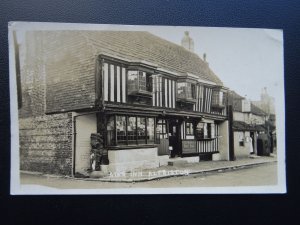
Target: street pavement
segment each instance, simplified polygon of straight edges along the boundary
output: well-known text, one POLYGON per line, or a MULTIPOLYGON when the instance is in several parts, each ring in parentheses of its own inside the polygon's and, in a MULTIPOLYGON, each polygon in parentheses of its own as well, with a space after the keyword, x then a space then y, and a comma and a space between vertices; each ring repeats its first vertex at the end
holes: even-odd
POLYGON ((118 177, 111 177, 102 179, 77 179, 64 177, 40 175, 35 174, 21 173, 21 184, 36 184, 49 187, 67 189, 71 188, 74 189, 78 188, 82 189, 115 188, 137 188, 182 187, 212 187, 235 186, 248 186, 273 185, 277 184, 277 163, 275 158, 269 157, 261 157, 253 159, 247 159, 232 161, 201 162, 175 166, 168 166, 154 170, 144 171, 146 177, 143 181, 137 172, 136 177, 137 181, 133 181, 132 175, 126 174, 127 179, 122 175, 118 177), (157 178, 157 172, 164 171, 181 171, 188 170, 189 174, 178 174, 157 178), (149 177, 149 171, 154 175, 149 177))

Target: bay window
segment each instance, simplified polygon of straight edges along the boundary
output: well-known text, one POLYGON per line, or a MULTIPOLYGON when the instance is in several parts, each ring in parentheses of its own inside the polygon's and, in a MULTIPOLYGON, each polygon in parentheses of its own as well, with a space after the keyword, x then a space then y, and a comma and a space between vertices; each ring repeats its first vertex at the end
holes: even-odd
POLYGON ((194 99, 196 98, 195 91, 195 84, 193 84, 189 82, 178 82, 177 85, 177 98, 182 99, 186 99, 186 100, 190 99, 194 99))
POLYGON ((224 92, 219 90, 214 90, 212 94, 212 107, 224 108, 226 104, 226 96, 224 92))
POLYGON ((113 115, 108 118, 107 125, 107 146, 116 146, 129 145, 150 144, 154 144, 155 129, 154 126, 155 122, 154 118, 150 117, 129 116, 121 115, 113 115))
POLYGON ((151 74, 142 71, 136 70, 128 70, 128 94, 131 95, 141 94, 144 95, 150 95, 152 91, 152 81, 151 74))

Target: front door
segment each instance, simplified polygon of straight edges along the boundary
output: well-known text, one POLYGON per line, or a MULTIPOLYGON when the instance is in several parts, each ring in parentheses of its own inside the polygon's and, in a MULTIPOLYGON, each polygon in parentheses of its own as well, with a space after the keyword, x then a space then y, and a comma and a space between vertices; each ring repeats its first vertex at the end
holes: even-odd
POLYGON ((171 157, 173 157, 173 158, 181 155, 180 140, 180 127, 178 121, 169 120, 169 146, 172 148, 171 153, 171 157))

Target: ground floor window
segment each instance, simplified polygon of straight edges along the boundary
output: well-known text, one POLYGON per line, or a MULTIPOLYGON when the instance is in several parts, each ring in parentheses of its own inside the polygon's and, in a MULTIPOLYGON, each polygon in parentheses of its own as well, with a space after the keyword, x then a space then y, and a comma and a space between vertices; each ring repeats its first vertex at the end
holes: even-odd
POLYGON ((157 140, 166 139, 168 136, 167 125, 167 121, 164 119, 158 119, 157 122, 156 128, 157 140))
POLYGON ((245 146, 245 132, 240 132, 239 137, 239 146, 241 146, 241 147, 245 146))
POLYGON ((186 122, 186 135, 194 135, 194 128, 192 123, 190 122, 186 122))
POLYGON ((155 130, 154 126, 155 122, 153 117, 134 116, 118 115, 112 115, 108 117, 107 126, 107 146, 126 145, 151 144, 155 143, 154 142, 154 138, 155 130))
POLYGON ((216 125, 213 123, 209 123, 199 122, 196 127, 196 135, 197 139, 201 139, 214 138, 216 137, 216 125))

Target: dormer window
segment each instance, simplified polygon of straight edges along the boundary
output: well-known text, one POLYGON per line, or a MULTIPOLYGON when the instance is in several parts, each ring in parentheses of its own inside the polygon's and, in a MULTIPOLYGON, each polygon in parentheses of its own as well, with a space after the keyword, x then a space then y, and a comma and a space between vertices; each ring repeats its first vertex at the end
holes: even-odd
POLYGON ((188 82, 178 82, 177 85, 177 101, 183 101, 190 102, 194 103, 196 100, 195 84, 188 82))
POLYGON ((128 94, 131 95, 151 96, 152 96, 152 80, 151 75, 152 74, 137 70, 129 70, 128 73, 128 94))

